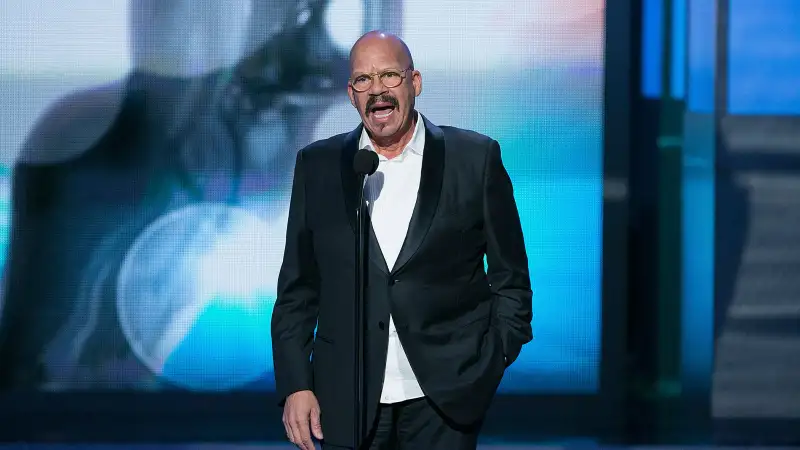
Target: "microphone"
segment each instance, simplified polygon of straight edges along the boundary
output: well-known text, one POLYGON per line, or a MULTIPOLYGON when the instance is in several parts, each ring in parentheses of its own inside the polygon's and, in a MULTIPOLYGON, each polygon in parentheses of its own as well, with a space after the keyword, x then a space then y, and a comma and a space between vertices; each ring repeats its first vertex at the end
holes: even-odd
POLYGON ((365 176, 372 175, 377 169, 379 165, 379 160, 378 156, 375 152, 365 149, 361 149, 354 155, 353 162, 353 168, 356 174, 365 176))
POLYGON ((365 393, 365 353, 364 338, 366 331, 365 311, 367 250, 366 245, 368 225, 366 218, 367 214, 364 201, 364 181, 367 177, 375 173, 379 164, 378 154, 367 149, 359 149, 353 157, 353 169, 360 181, 358 197, 358 204, 355 212, 356 220, 355 261, 356 259, 354 313, 356 326, 354 328, 355 353, 354 364, 354 403, 355 417, 353 434, 354 448, 360 448, 367 429, 366 418, 365 393))

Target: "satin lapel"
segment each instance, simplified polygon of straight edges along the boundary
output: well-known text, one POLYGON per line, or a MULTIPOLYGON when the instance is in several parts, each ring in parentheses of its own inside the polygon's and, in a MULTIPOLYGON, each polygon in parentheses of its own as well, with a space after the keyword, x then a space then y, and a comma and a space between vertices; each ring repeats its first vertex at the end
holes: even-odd
MULTIPOLYGON (((364 187, 359 185, 358 177, 353 170, 353 158, 358 149, 358 143, 364 125, 360 125, 356 129, 348 134, 345 139, 343 147, 341 151, 341 174, 347 217, 354 234, 356 230, 356 211, 359 195, 359 189, 364 187)), ((385 273, 389 272, 388 268, 371 224, 369 216, 367 216, 367 224, 369 233, 367 254, 370 260, 385 273)))
POLYGON ((354 234, 356 230, 356 219, 355 215, 358 199, 358 178, 353 169, 353 158, 358 149, 358 143, 360 135, 362 131, 363 125, 359 125, 356 129, 349 133, 345 138, 344 144, 341 150, 341 176, 347 217, 354 234))
POLYGON ((400 271, 416 253, 424 240, 431 225, 437 209, 440 197, 443 180, 445 160, 445 145, 443 131, 420 114, 424 123, 426 132, 420 183, 416 202, 406 237, 394 267, 392 274, 400 271))
POLYGON ((369 257, 372 262, 385 273, 389 274, 389 269, 372 226, 371 225, 371 219, 369 215, 367 216, 369 234, 368 249, 369 257))

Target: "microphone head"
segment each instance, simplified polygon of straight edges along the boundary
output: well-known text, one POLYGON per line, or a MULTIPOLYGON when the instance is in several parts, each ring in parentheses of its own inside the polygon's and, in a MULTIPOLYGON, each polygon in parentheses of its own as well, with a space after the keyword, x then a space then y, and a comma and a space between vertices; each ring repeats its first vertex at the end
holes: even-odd
POLYGON ((379 159, 377 153, 374 152, 367 149, 361 149, 354 155, 353 164, 353 168, 356 173, 360 175, 372 175, 377 169, 379 165, 379 159))

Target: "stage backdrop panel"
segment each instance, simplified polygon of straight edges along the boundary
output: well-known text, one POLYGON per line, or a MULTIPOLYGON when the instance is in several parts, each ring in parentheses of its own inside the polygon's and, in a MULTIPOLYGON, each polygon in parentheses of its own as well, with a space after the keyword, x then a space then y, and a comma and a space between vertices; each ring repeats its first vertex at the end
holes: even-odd
POLYGON ((3 275, 0 380, 3 388, 59 391, 120 389, 221 391, 273 389, 270 323, 282 253, 294 153, 314 140, 354 129, 359 118, 347 99, 348 49, 373 17, 381 17, 408 42, 424 81, 418 109, 434 122, 474 129, 497 139, 514 185, 524 229, 534 292, 534 339, 508 371, 500 389, 506 393, 593 393, 598 389, 601 335, 601 271, 604 3, 600 0, 512 0, 508 1, 416 0, 370 2, 371 15, 360 0, 279 1, 275 0, 73 0, 68 8, 56 0, 4 0, 0 13, 0 247, 3 275))

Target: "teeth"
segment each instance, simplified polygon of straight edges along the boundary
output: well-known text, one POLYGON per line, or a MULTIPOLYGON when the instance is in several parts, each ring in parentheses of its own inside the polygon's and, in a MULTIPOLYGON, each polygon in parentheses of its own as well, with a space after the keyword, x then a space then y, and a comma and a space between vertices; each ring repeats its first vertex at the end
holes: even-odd
POLYGON ((374 115, 378 118, 383 118, 387 117, 394 112, 391 110, 387 112, 382 114, 378 113, 377 113, 374 115))

